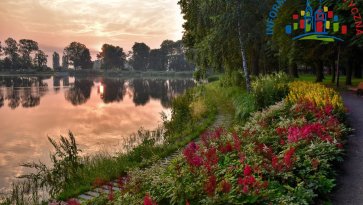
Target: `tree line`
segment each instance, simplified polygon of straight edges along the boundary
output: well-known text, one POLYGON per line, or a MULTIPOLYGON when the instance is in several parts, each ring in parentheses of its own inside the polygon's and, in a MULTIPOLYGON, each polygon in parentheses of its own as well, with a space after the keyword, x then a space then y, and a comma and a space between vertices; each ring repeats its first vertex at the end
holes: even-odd
MULTIPOLYGON (((283 70, 296 78, 302 70, 316 74, 316 82, 321 82, 324 78, 326 73, 332 74, 332 82, 336 80, 336 73, 346 74, 346 84, 350 86, 352 77, 362 78, 363 52, 363 35, 357 35, 354 28, 357 23, 352 16, 349 5, 353 3, 359 10, 363 12, 363 1, 323 1, 325 5, 339 16, 339 23, 348 25, 349 30, 347 35, 341 36, 345 41, 341 43, 328 43, 320 41, 295 41, 285 33, 285 26, 292 22, 292 14, 297 11, 304 10, 306 1, 286 1, 280 9, 274 25, 274 35, 270 37, 266 35, 266 25, 269 12, 277 0, 212 0, 208 1, 192 0, 178 0, 185 21, 183 39, 188 59, 195 64, 199 72, 203 74, 207 69, 222 70, 228 73, 239 72, 245 75, 247 87, 249 87, 248 77, 283 70), (340 73, 335 70, 340 67, 340 73), (340 62, 336 61, 340 55, 340 62)), ((311 1, 313 8, 319 8, 319 1, 311 1)))
POLYGON ((47 55, 43 51, 39 49, 38 43, 32 40, 28 39, 22 39, 18 42, 12 38, 5 39, 5 46, 2 45, 0 41, 0 57, 4 55, 5 57, 4 59, 0 59, 0 70, 5 68, 10 69, 43 69, 47 68, 47 55))
MULTIPOLYGON (((78 69, 90 69, 96 67, 103 70, 116 69, 131 69, 139 71, 146 71, 150 70, 159 71, 194 71, 194 66, 186 61, 185 50, 181 40, 177 41, 165 40, 158 49, 152 49, 144 43, 140 43, 136 42, 133 46, 131 50, 127 55, 122 47, 109 44, 104 44, 101 49, 101 52, 97 54, 97 60, 92 62, 90 51, 84 44, 77 42, 72 42, 64 48, 62 58, 60 60, 60 53, 54 52, 52 56, 54 70, 67 69, 71 68, 78 69)), ((47 55, 39 49, 37 42, 29 39, 22 39, 18 42, 11 38, 7 38, 3 47, 0 41, 0 56, 6 56, 0 60, 0 69, 7 70, 30 69, 49 69, 47 66, 47 55)))

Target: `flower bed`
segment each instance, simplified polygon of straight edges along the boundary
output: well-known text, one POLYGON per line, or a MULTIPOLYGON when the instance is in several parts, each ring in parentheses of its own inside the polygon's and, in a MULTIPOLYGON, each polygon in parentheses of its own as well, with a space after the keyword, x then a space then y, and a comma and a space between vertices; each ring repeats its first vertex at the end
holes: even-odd
POLYGON ((254 114, 244 126, 237 126, 232 132, 220 128, 201 134, 199 143, 191 142, 167 168, 156 166, 148 170, 136 170, 130 173, 130 180, 123 191, 115 197, 115 201, 108 203, 147 204, 306 204, 311 204, 319 200, 325 200, 335 184, 335 164, 342 159, 341 155, 343 151, 344 137, 348 130, 340 120, 344 112, 342 100, 336 92, 318 84, 295 82, 290 84, 289 95, 285 100, 254 114))

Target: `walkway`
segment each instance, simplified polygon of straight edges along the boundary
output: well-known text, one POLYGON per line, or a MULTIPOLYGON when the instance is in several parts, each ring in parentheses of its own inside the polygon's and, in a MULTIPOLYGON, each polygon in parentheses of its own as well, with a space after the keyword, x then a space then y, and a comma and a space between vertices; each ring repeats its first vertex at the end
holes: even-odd
POLYGON ((346 148, 347 152, 347 156, 345 158, 341 172, 338 178, 336 191, 333 194, 333 199, 332 201, 334 205, 363 205, 363 97, 360 97, 352 93, 344 92, 342 95, 345 105, 348 109, 348 121, 351 126, 354 130, 353 134, 349 136, 346 148))

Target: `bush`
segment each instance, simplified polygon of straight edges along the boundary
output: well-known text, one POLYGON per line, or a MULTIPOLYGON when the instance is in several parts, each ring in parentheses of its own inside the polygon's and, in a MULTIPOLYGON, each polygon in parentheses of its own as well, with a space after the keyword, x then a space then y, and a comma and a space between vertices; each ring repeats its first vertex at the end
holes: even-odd
POLYGON ((234 70, 226 73, 220 77, 220 85, 223 87, 240 86, 244 86, 245 82, 245 80, 242 73, 236 70, 234 70))
POLYGON ((290 79, 285 73, 281 72, 280 73, 276 73, 269 75, 261 76, 252 82, 252 88, 253 94, 255 98, 258 109, 261 109, 274 104, 276 102, 281 100, 287 95, 289 90, 288 83, 290 79))

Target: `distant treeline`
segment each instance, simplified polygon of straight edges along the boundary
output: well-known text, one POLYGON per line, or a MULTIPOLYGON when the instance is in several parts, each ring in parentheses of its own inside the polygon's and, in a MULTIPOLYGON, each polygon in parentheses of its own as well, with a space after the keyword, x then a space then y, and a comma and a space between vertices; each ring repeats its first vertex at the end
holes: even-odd
MULTIPOLYGON (((130 52, 127 55, 122 47, 106 44, 102 45, 101 52, 97 54, 97 60, 92 62, 91 58, 90 51, 84 44, 77 42, 73 42, 64 48, 61 60, 59 53, 54 52, 52 56, 54 70, 66 70, 71 68, 76 69, 101 69, 105 70, 114 69, 121 69, 143 71, 153 70, 154 71, 194 71, 194 66, 186 61, 184 46, 181 41, 164 40, 159 49, 152 49, 144 43, 135 42, 130 52)), ((0 41, 0 70, 11 70, 28 69, 45 70, 50 69, 47 65, 48 57, 39 47, 37 42, 29 39, 22 39, 18 42, 12 38, 7 38, 3 47, 0 41)))

